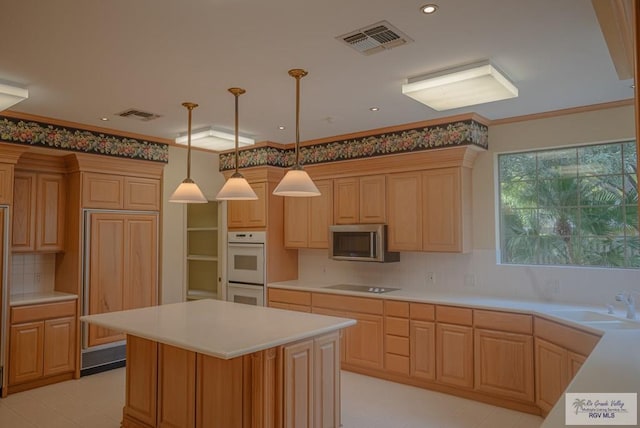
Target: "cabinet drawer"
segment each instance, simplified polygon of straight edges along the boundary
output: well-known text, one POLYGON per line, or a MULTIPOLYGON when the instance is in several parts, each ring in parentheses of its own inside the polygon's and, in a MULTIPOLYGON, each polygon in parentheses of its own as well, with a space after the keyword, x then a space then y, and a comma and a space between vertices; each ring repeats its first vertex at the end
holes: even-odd
POLYGON ((385 356, 385 368, 389 371, 400 373, 407 375, 409 375, 410 362, 409 357, 386 353, 385 356))
POLYGON ((82 208, 89 208, 123 209, 124 205, 124 177, 115 175, 95 173, 83 173, 82 186, 82 208))
POLYGON ((300 305, 288 303, 276 302, 270 301, 268 305, 269 307, 278 309, 282 309, 301 312, 311 313, 311 308, 310 306, 300 305))
POLYGON ((74 300, 57 303, 52 303, 14 307, 11 308, 11 323, 14 324, 40 320, 74 316, 76 312, 76 301, 74 300))
POLYGON ((403 318, 385 317, 385 333, 393 335, 400 336, 408 337, 409 333, 409 320, 403 318))
POLYGON ((473 318, 475 327, 496 330, 527 334, 532 334, 533 328, 533 320, 531 315, 520 314, 505 312, 481 310, 474 310, 474 314, 473 318))
POLYGON ((390 316, 404 318, 409 318, 409 302, 395 301, 385 300, 384 303, 385 315, 390 316))
POLYGON ((431 304, 415 303, 410 303, 410 317, 414 320, 431 321, 435 320, 435 306, 431 304))
POLYGON ((383 300, 379 299, 374 299, 322 293, 312 293, 312 306, 354 312, 383 315, 383 300))
POLYGON ((277 302, 294 304, 299 305, 311 305, 311 294, 310 292, 281 289, 269 288, 268 291, 268 298, 269 302, 277 302))
POLYGON ((448 306, 436 306, 436 321, 441 322, 452 324, 472 326, 472 309, 468 308, 464 308, 448 306))
POLYGON ((595 335, 547 320, 543 318, 535 317, 534 322, 534 326, 535 336, 544 339, 580 354, 588 356, 599 341, 600 336, 595 335))
POLYGON ((387 353, 391 353, 399 355, 409 356, 410 346, 408 338, 390 335, 385 335, 385 350, 387 353))

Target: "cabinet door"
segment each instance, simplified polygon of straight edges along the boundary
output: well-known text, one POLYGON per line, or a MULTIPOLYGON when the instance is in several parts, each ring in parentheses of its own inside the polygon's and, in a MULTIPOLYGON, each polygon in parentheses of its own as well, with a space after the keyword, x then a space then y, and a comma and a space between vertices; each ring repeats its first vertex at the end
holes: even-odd
POLYGON ((358 178, 351 177, 349 178, 343 178, 334 180, 334 219, 336 224, 355 224, 359 222, 359 186, 358 178))
MULTIPOLYGON (((125 273, 125 232, 126 216, 118 213, 93 213, 91 217, 91 225, 89 267, 89 314, 95 314, 123 310, 124 306, 123 298, 125 273)), ((89 329, 89 347, 113 342, 124 339, 124 334, 90 324, 89 329)))
POLYGON ((569 351, 567 352, 568 358, 568 375, 567 382, 571 382, 584 363, 587 357, 582 355, 569 351))
POLYGON ((75 368, 75 360, 76 326, 75 317, 67 317, 58 319, 48 320, 44 322, 44 364, 43 375, 46 376, 73 371, 75 368))
POLYGON ((124 180, 123 176, 95 173, 83 173, 82 186, 82 208, 89 208, 118 209, 123 209, 124 205, 124 180))
POLYGON ((314 339, 314 415, 315 422, 314 427, 319 428, 325 428, 340 427, 340 369, 339 332, 334 332, 314 339))
POLYGON ((370 176, 360 177, 359 182, 359 223, 365 223, 382 224, 386 223, 386 182, 384 174, 383 175, 370 176))
MULTIPOLYGON (((125 418, 129 416, 151 427, 157 426, 158 360, 158 342, 129 335, 127 339, 126 354, 126 376, 125 405, 122 413, 125 418)), ((126 426, 146 426, 141 424, 122 424, 126 426)))
POLYGON ((308 219, 308 248, 328 248, 329 227, 333 221, 333 180, 318 180, 315 183, 321 193, 319 197, 303 198, 296 199, 308 199, 309 206, 308 219))
POLYGON ((443 168, 424 172, 422 178, 423 246, 424 251, 460 251, 460 227, 461 221, 460 188, 459 168, 443 168))
POLYGON ((241 201, 228 201, 228 229, 239 228, 262 228, 266 227, 267 204, 267 193, 266 191, 267 185, 266 181, 259 183, 250 183, 258 198, 257 200, 241 201))
POLYGON ((161 203, 160 186, 160 181, 156 179, 151 179, 135 177, 124 177, 124 209, 130 210, 159 211, 161 203))
POLYGON ((567 353, 566 349, 540 339, 536 338, 535 343, 536 402, 537 405, 545 412, 550 411, 564 391, 568 383, 567 378, 568 369, 567 366, 567 353))
POLYGON ((413 377, 428 380, 435 380, 436 376, 435 370, 436 362, 435 323, 423 321, 411 320, 410 323, 410 375, 413 377))
POLYGON ((157 305, 158 245, 158 237, 157 215, 128 215, 125 217, 124 252, 123 309, 131 309, 157 305))
POLYGON ((36 250, 41 251, 62 251, 64 247, 65 190, 65 180, 63 175, 59 174, 38 174, 37 179, 37 204, 36 215, 37 219, 36 230, 36 250))
POLYGON ((391 174, 387 176, 388 235, 388 251, 422 251, 422 227, 421 174, 417 172, 407 173, 391 174))
POLYGON ((436 328, 436 348, 437 352, 436 371, 436 377, 439 382, 465 388, 472 388, 474 383, 473 364, 473 329, 469 327, 456 325, 437 323, 436 328))
POLYGON ((0 204, 5 204, 10 205, 13 200, 13 165, 9 164, 0 163, 0 204))
POLYGON ((285 247, 290 248, 308 248, 309 208, 309 198, 289 197, 284 197, 284 235, 285 247))
POLYGON ((14 188, 12 212, 12 251, 17 252, 27 252, 35 250, 36 201, 36 174, 19 171, 16 171, 14 179, 14 188))
POLYGON ((314 427, 314 351, 313 340, 306 341, 284 346, 284 428, 309 428, 314 427))
POLYGON ((383 325, 383 317, 378 315, 374 315, 354 313, 348 313, 347 317, 357 319, 357 324, 346 329, 345 332, 345 363, 359 366, 365 368, 383 369, 383 342, 384 338, 383 325))
POLYGON ((475 386, 476 390, 529 402, 534 402, 534 397, 533 337, 529 335, 502 332, 480 329, 475 329, 475 386))
POLYGON ((10 351, 9 370, 9 384, 13 385, 36 379, 42 376, 43 372, 43 354, 44 322, 34 322, 30 323, 19 324, 11 326, 11 330, 9 346, 10 351))
POLYGON ((194 427, 196 406, 195 401, 196 388, 195 384, 196 376, 196 353, 184 349, 163 344, 158 344, 158 422, 158 428, 171 428, 194 427))

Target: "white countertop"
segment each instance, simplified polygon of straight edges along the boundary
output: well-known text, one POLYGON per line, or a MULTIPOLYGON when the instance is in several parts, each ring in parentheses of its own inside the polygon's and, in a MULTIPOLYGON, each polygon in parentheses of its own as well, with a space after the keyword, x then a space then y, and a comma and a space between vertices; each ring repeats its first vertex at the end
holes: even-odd
POLYGON ((11 294, 9 300, 9 306, 20 306, 64 301, 77 299, 78 295, 56 291, 49 291, 47 292, 29 293, 11 294))
MULTIPOLYGON (((555 320, 603 336, 565 392, 607 392, 611 393, 632 392, 640 393, 640 322, 626 320, 622 311, 618 310, 613 314, 629 328, 624 329, 610 328, 605 324, 600 328, 586 322, 580 322, 567 317, 570 311, 588 311, 603 314, 607 312, 604 306, 577 305, 469 295, 439 294, 426 291, 402 289, 381 294, 325 289, 330 284, 310 283, 295 280, 268 284, 268 287, 358 296, 363 297, 413 301, 437 304, 463 306, 481 309, 502 310, 532 314, 555 320)), ((541 428, 565 427, 565 400, 564 394, 545 419, 541 428)))
POLYGON ((355 320, 260 307, 217 300, 204 299, 200 300, 81 317, 82 321, 200 353, 224 359, 228 359, 338 330, 355 324, 355 320))

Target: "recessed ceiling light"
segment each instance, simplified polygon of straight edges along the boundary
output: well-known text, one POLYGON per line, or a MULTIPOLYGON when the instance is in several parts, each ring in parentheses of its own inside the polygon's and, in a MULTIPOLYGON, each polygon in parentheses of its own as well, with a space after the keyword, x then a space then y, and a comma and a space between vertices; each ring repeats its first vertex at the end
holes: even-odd
POLYGON ((109 118, 105 117, 101 117, 100 120, 103 121, 109 121, 109 118))
POLYGON ((379 111, 379 107, 370 107, 369 109, 370 111, 375 112, 379 111))
POLYGON ((432 14, 436 12, 438 8, 439 7, 435 4, 427 4, 420 7, 421 12, 425 14, 432 14))
POLYGON ((286 127, 281 125, 277 127, 279 128, 277 129, 281 130, 285 130, 286 128, 286 127))

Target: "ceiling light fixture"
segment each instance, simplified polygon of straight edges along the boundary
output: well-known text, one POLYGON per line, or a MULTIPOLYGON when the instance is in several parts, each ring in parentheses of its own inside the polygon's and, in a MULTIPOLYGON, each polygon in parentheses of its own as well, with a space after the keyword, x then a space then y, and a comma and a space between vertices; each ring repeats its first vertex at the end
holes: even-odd
POLYGON ((286 128, 287 127, 280 125, 282 126, 278 126, 278 129, 281 130, 285 130, 286 128))
POLYGON ((239 152, 238 143, 239 139, 238 134, 238 97, 246 92, 243 88, 228 88, 228 91, 235 96, 235 172, 226 182, 215 198, 218 200, 254 200, 258 199, 256 194, 242 174, 239 171, 238 150, 239 152))
MULTIPOLYGON (((234 145, 235 138, 234 134, 212 128, 195 130, 192 134, 192 146, 215 151, 222 151, 232 149, 234 145)), ((239 145, 244 146, 253 145, 256 141, 250 137, 239 136, 239 145)), ((178 144, 187 144, 187 135, 176 137, 175 142, 178 144)))
POLYGON ((192 110, 198 106, 198 104, 187 102, 181 103, 188 111, 188 123, 187 146, 187 176, 169 198, 169 202, 180 203, 204 203, 208 202, 207 200, 195 182, 190 178, 191 166, 191 134, 192 110))
POLYGON ((105 117, 101 117, 100 120, 103 121, 109 121, 109 118, 105 117))
POLYGON ((518 90, 505 75, 487 60, 408 79, 407 83, 402 85, 402 93, 438 111, 451 109, 518 97, 518 90))
POLYGON ((369 108, 370 111, 375 112, 379 111, 379 107, 373 107, 369 108))
POLYGON ((27 89, 22 88, 6 83, 0 83, 0 111, 5 110, 14 105, 28 98, 29 94, 27 89))
POLYGON ((421 12, 425 14, 432 14, 436 12, 438 8, 438 5, 434 4, 427 4, 420 7, 421 12))
POLYGON ((320 192, 307 173, 302 167, 300 163, 299 146, 299 121, 300 99, 300 79, 308 74, 307 71, 300 69, 290 69, 287 74, 296 79, 296 129, 295 152, 295 163, 291 169, 287 172, 273 192, 274 195, 296 197, 303 197, 320 196, 320 192))

